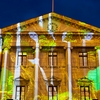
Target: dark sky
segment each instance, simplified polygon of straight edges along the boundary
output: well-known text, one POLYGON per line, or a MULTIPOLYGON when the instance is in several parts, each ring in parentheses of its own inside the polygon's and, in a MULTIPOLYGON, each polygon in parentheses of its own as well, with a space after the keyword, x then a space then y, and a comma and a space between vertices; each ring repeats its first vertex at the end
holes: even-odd
MULTIPOLYGON (((37 17, 41 15, 46 14, 52 11, 52 0, 0 0, 0 28, 2 28, 13 24, 27 20, 31 18, 37 17)), ((100 27, 100 0, 55 0, 54 12, 59 13, 57 14, 61 14, 63 15, 77 20, 82 21, 86 23, 90 24, 97 27, 100 27)))

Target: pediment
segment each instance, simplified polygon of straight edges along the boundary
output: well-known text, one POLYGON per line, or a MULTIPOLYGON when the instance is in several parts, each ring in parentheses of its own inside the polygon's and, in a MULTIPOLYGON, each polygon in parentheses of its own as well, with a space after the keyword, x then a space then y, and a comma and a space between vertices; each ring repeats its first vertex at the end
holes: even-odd
MULTIPOLYGON (((62 34, 64 32, 72 32, 76 34, 77 32, 81 32, 81 33, 85 32, 89 32, 98 33, 100 32, 100 28, 95 27, 80 21, 75 20, 65 16, 52 12, 53 13, 45 14, 45 15, 34 18, 24 21, 20 23, 20 30, 23 32, 30 31, 34 31, 40 34, 43 33, 43 34, 47 34, 49 32, 54 32, 56 34, 62 34)), ((2 33, 9 31, 10 31, 14 32, 18 30, 18 24, 14 24, 16 25, 13 25, 6 27, 2 29, 2 33)))
POLYGON ((20 76, 16 78, 15 77, 14 81, 16 85, 23 85, 28 84, 29 80, 23 78, 23 77, 20 76))
POLYGON ((77 80, 76 80, 78 85, 81 86, 90 86, 91 85, 93 81, 87 78, 88 77, 84 77, 82 78, 81 78, 77 80))
POLYGON ((15 81, 22 81, 20 80, 24 81, 27 80, 20 76, 16 78, 15 77, 15 81))

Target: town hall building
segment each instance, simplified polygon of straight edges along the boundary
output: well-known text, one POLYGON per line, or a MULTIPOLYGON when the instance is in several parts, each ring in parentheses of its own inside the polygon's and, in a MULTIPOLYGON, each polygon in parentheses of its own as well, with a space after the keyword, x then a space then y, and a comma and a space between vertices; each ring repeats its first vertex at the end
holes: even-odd
POLYGON ((1 100, 100 100, 100 44, 100 28, 98 28, 80 21, 75 20, 59 14, 52 12, 41 16, 30 19, 19 23, 19 22, 13 25, 0 29, 0 96, 1 100))

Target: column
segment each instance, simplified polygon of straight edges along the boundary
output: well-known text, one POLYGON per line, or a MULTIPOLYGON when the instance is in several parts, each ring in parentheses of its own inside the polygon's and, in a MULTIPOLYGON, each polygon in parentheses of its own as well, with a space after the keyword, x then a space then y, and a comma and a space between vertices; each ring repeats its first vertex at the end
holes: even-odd
POLYGON ((39 61, 39 44, 40 43, 36 42, 36 48, 35 59, 36 57, 35 62, 35 85, 34 96, 34 100, 38 100, 37 96, 38 98, 38 73, 39 61))
MULTIPOLYGON (((20 23, 17 23, 17 27, 16 38, 16 57, 15 64, 14 68, 15 66, 14 71, 14 79, 18 78, 19 76, 20 78, 21 67, 20 69, 21 63, 21 58, 18 58, 18 54, 20 50, 21 52, 21 45, 20 40, 21 42, 21 37, 20 33, 21 31, 20 27, 20 23)), ((15 90, 16 92, 16 85, 14 83, 13 90, 13 97, 11 98, 15 99, 15 94, 16 96, 15 92, 16 94, 15 90)), ((19 83, 20 85, 20 80, 19 83)))
POLYGON ((39 60, 39 46, 38 37, 37 33, 33 32, 30 32, 28 33, 32 39, 36 42, 36 46, 35 59, 35 82, 34 95, 34 100, 38 100, 37 95, 38 97, 38 74, 39 60))
POLYGON ((0 31, 0 92, 2 89, 1 85, 2 85, 1 81, 1 77, 2 65, 2 39, 1 32, 1 28, 0 31))
POLYGON ((8 48, 4 48, 3 54, 3 58, 2 69, 1 76, 1 80, 2 84, 1 82, 2 86, 1 89, 2 87, 2 97, 1 97, 3 100, 4 96, 4 95, 7 91, 7 65, 8 67, 7 61, 9 49, 8 48))
POLYGON ((72 76, 71 67, 71 43, 69 42, 67 42, 67 46, 66 55, 66 64, 68 67, 68 86, 69 96, 69 100, 72 100, 72 78, 71 74, 72 76))
POLYGON ((1 29, 0 30, 0 78, 1 76, 1 70, 2 66, 1 68, 2 64, 2 40, 1 29))

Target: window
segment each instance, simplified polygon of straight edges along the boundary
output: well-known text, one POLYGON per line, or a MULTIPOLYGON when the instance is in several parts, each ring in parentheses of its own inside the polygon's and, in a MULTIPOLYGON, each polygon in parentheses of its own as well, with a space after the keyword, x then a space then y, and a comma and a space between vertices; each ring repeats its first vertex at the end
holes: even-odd
POLYGON ((82 66, 87 67, 87 53, 86 53, 82 52, 84 53, 79 53, 79 62, 81 67, 84 67, 82 66))
POLYGON ((49 62, 48 60, 49 64, 50 67, 54 66, 52 67, 57 67, 57 53, 55 52, 49 52, 48 57, 49 62))
POLYGON ((58 97, 57 93, 58 89, 57 91, 57 86, 49 86, 48 88, 48 92, 49 100, 58 100, 58 97))
POLYGON ((16 86, 16 100, 25 100, 25 86, 16 86))
POLYGON ((25 52, 19 52, 18 55, 18 59, 21 60, 21 65, 26 65, 27 63, 27 53, 25 52))
POLYGON ((81 86, 80 89, 80 100, 90 100, 90 87, 88 86, 81 86))

